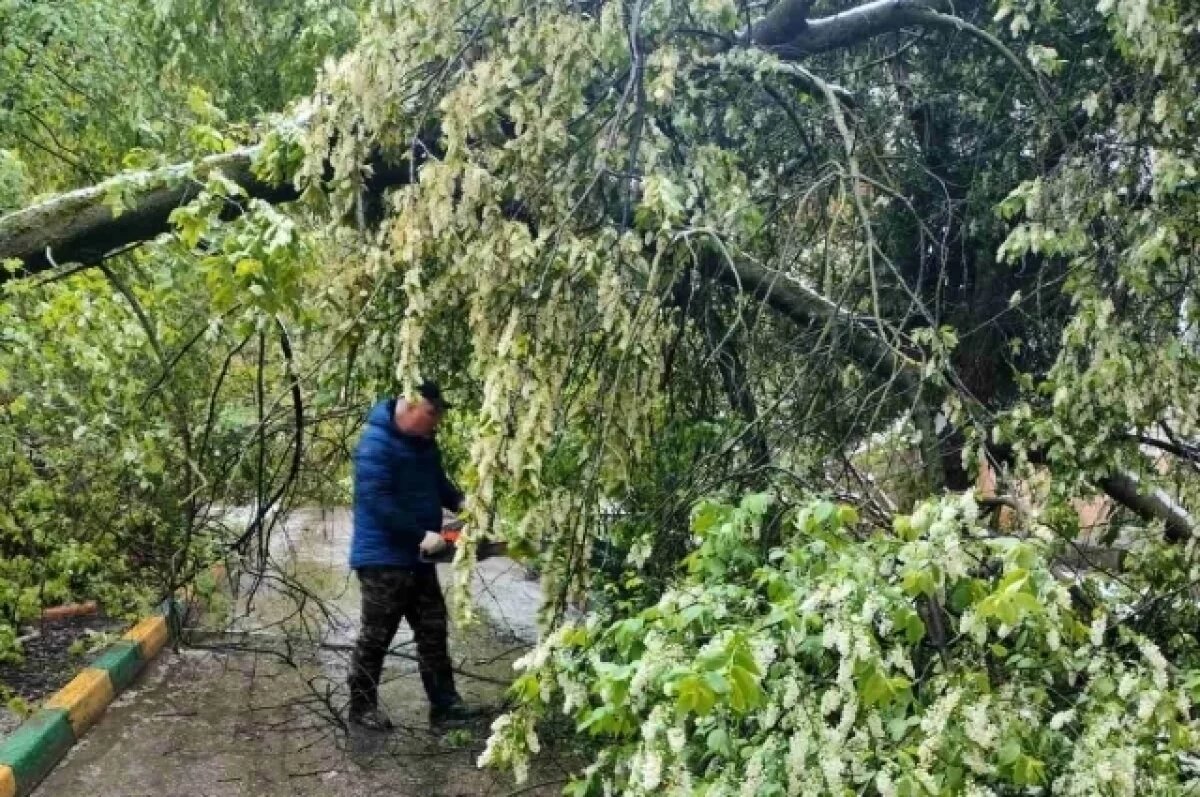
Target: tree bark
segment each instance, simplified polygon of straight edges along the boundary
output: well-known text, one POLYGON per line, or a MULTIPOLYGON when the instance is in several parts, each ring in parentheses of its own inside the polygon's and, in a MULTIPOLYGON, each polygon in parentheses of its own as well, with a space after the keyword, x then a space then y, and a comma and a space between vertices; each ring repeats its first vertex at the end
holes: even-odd
MULTIPOLYGON (((296 200, 300 193, 291 182, 272 184, 255 177, 253 166, 262 149, 261 143, 189 163, 123 174, 92 186, 68 192, 0 218, 0 263, 13 258, 22 264, 16 276, 30 276, 67 263, 93 266, 112 254, 170 231, 170 212, 198 196, 210 175, 218 172, 245 191, 247 198, 278 204, 296 200), (106 201, 114 192, 120 192, 128 205, 118 213, 106 201)), ((386 188, 407 183, 411 174, 408 157, 387 163, 376 153, 367 164, 370 173, 364 190, 369 194, 379 194, 386 188)), ((242 201, 228 201, 221 216, 227 220, 246 212, 242 201)), ((412 157, 419 162, 431 148, 419 146, 412 157)), ((10 275, 0 270, 0 282, 10 275)))
MULTIPOLYGON (((925 3, 914 0, 875 0, 833 15, 806 20, 798 27, 793 20, 789 26, 799 29, 797 35, 783 43, 762 43, 782 58, 796 59, 853 46, 883 34, 907 27, 924 26, 946 27, 946 23, 936 12, 950 11, 951 3, 946 0, 931 0, 925 3)), ((783 29, 789 25, 782 20, 776 20, 772 29, 783 29)), ((801 3, 784 3, 788 6, 801 6, 801 3)))
POLYGON ((779 45, 785 44, 800 35, 808 25, 807 15, 813 0, 781 0, 767 15, 752 25, 748 32, 743 36, 745 43, 764 46, 779 45))
MULTIPOLYGON (((1196 522, 1189 512, 1160 489, 1147 490, 1135 473, 1124 471, 1115 471, 1095 481, 1096 486, 1112 500, 1133 512, 1144 520, 1151 522, 1160 521, 1164 523, 1166 540, 1177 543, 1186 542, 1197 530, 1196 522)), ((998 461, 1010 463, 1014 460, 1012 449, 1005 445, 988 445, 989 454, 998 461)), ((1030 463, 1037 465, 1046 464, 1044 452, 1033 449, 1027 453, 1030 463)))
POLYGON ((901 389, 915 391, 920 381, 916 365, 903 358, 870 324, 870 320, 861 318, 843 308, 823 294, 780 272, 771 271, 747 261, 706 269, 708 276, 732 288, 744 291, 799 325, 820 322, 835 327, 851 359, 884 380, 895 379, 901 389))
POLYGON ((1167 540, 1176 543, 1186 542, 1194 533, 1195 522, 1185 508, 1181 506, 1160 489, 1149 491, 1143 488, 1134 474, 1118 472, 1099 480, 1099 485, 1104 492, 1116 501, 1145 519, 1163 521, 1165 528, 1165 536, 1167 540))
MULTIPOLYGON (((292 201, 298 196, 295 188, 289 184, 273 186, 259 180, 252 174, 252 165, 262 146, 256 145, 203 159, 194 164, 173 165, 161 169, 125 174, 92 186, 69 192, 0 218, 0 261, 12 258, 21 261, 24 275, 31 275, 64 263, 96 264, 111 253, 130 245, 152 239, 168 230, 170 212, 199 195, 207 177, 217 171, 243 188, 250 197, 274 203, 292 201), (123 190, 131 205, 118 214, 106 201, 109 196, 123 190), (130 192, 130 186, 145 186, 130 192)), ((231 204, 230 211, 234 216, 242 210, 231 204)))

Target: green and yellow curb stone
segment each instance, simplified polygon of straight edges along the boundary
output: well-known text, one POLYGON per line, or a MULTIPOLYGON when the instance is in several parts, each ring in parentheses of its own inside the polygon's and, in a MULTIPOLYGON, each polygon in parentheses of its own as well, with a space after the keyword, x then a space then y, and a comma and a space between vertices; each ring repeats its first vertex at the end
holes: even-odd
POLYGON ((101 715, 115 696, 115 690, 107 670, 90 667, 81 672, 46 703, 46 709, 62 709, 66 712, 75 737, 79 738, 101 715))
POLYGON ((11 768, 6 765, 0 765, 0 797, 13 797, 17 794, 15 777, 11 768))
POLYGON ((169 636, 166 616, 155 615, 143 619, 51 698, 43 707, 0 744, 0 797, 27 797, 67 752, 100 717, 113 700, 164 647, 169 636))

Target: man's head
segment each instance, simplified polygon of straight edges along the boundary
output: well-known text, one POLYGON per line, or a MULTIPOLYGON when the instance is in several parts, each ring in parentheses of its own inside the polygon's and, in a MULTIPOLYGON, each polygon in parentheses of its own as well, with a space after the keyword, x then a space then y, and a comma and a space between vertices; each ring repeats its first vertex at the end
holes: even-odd
POLYGON ((437 384, 431 381, 425 381, 417 388, 418 400, 410 401, 403 398, 397 399, 394 417, 395 426, 403 433, 420 437, 431 437, 444 414, 451 407, 445 401, 437 384))

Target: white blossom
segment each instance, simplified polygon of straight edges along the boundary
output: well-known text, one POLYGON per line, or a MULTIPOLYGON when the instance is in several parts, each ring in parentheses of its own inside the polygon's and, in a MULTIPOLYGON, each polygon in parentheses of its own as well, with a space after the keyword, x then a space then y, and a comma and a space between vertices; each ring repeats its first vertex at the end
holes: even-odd
POLYGON ((1049 722, 1049 727, 1053 730, 1059 731, 1066 725, 1074 721, 1075 713, 1073 710, 1069 710, 1059 712, 1053 715, 1049 722))
POLYGON ((751 650, 758 671, 765 674, 770 666, 775 660, 778 648, 776 642, 772 639, 764 635, 758 635, 751 640, 751 650))
POLYGON ((1139 650, 1151 668, 1153 681, 1157 689, 1163 690, 1167 688, 1169 679, 1168 672, 1168 663, 1157 646, 1149 640, 1143 639, 1138 642, 1139 650))
POLYGON ((988 712, 990 699, 985 697, 979 701, 971 704, 962 712, 965 720, 963 727, 967 738, 984 750, 989 751, 996 746, 999 730, 994 721, 988 712))

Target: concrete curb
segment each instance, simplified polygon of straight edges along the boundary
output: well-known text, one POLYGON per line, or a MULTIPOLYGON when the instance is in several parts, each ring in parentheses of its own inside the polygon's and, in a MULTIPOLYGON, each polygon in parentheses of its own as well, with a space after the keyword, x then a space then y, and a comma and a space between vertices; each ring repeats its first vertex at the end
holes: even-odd
POLYGON ((169 637, 167 619, 164 615, 155 615, 143 619, 51 698, 43 707, 0 744, 0 797, 27 797, 70 749, 99 718, 113 700, 164 647, 169 637))

